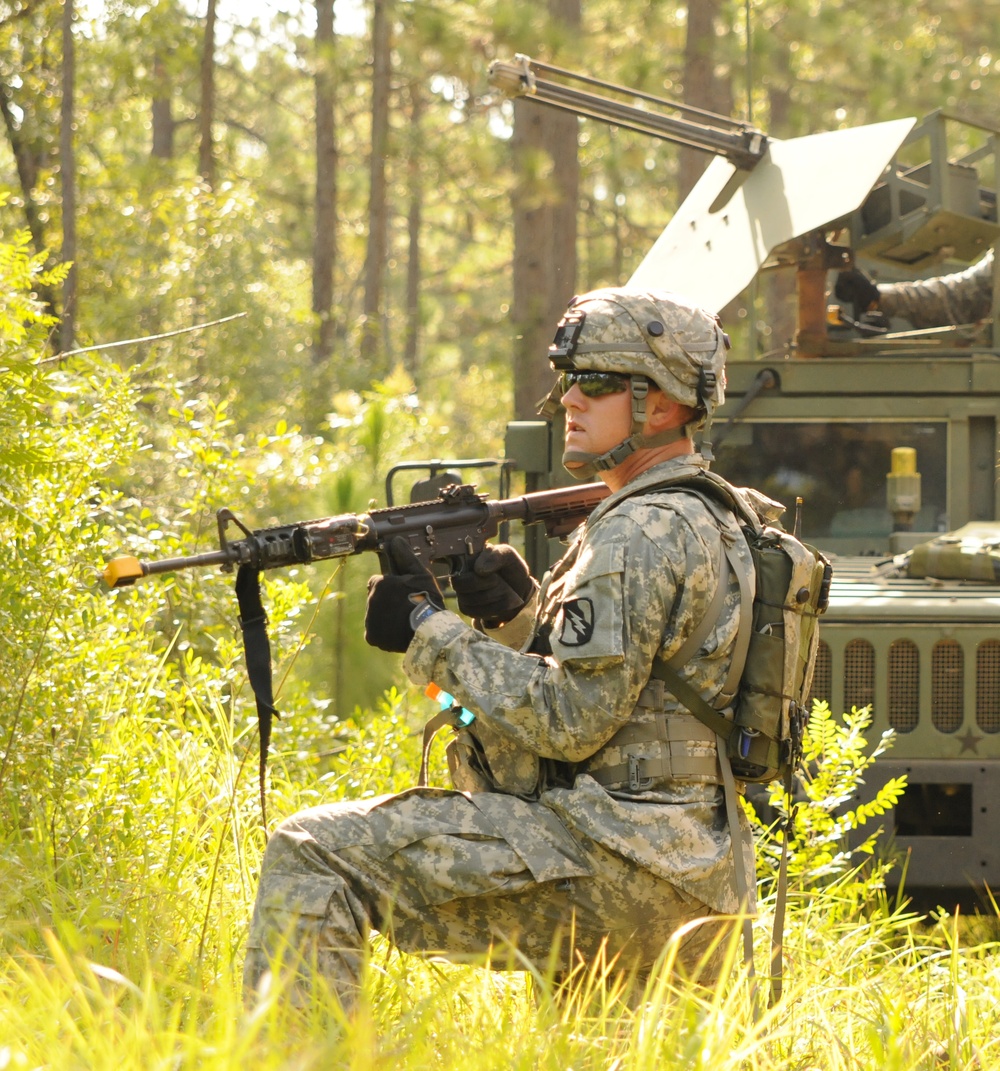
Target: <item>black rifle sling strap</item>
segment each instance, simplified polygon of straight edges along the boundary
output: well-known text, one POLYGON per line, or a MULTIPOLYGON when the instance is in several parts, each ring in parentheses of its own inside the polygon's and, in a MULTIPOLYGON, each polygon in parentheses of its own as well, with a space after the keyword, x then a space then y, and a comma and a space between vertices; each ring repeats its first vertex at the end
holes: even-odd
POLYGON ((239 619, 244 641, 245 658, 249 681, 256 701, 259 731, 259 786, 262 820, 266 836, 267 826, 265 789, 266 767, 271 736, 272 718, 278 715, 273 703, 273 694, 270 645, 267 630, 267 618, 263 607, 260 588, 260 571, 249 565, 241 565, 237 571, 236 590, 239 609, 239 619))

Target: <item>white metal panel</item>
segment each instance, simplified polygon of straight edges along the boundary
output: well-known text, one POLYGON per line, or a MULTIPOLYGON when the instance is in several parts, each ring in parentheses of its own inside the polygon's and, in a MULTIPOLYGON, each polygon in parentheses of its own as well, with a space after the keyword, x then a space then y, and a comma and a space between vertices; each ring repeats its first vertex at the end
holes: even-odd
POLYGON ((860 127, 817 134, 784 141, 770 139, 767 153, 750 173, 740 172, 722 157, 715 158, 629 280, 629 285, 674 291, 715 312, 745 289, 772 251, 782 243, 816 230, 851 213, 863 202, 915 123, 913 117, 860 127))

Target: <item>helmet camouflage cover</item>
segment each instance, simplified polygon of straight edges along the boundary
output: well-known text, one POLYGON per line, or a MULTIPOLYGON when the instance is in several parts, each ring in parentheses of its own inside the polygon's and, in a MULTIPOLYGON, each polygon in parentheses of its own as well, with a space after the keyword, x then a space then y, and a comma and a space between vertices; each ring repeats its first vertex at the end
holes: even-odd
POLYGON ((574 297, 560 325, 548 355, 556 371, 575 369, 613 372, 646 376, 670 398, 696 409, 713 410, 724 401, 725 379, 725 356, 730 342, 717 317, 675 293, 624 288, 605 288, 574 297))

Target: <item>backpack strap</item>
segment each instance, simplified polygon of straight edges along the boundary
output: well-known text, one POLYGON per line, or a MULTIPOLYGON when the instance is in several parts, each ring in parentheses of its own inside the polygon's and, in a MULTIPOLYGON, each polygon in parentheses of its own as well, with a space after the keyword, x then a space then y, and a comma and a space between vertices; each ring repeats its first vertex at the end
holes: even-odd
POLYGON ((759 1009, 753 949, 753 936, 750 893, 744 868, 749 862, 751 873, 755 871, 752 836, 749 829, 744 830, 740 822, 740 809, 737 797, 737 790, 730 760, 720 743, 719 760, 723 776, 724 797, 731 838, 731 846, 734 863, 736 890, 742 922, 744 957, 750 991, 751 1005, 755 1021, 759 1019, 759 1009))
POLYGON ((726 592, 726 585, 720 581, 725 570, 727 559, 725 542, 720 532, 719 576, 720 582, 710 604, 698 625, 669 660, 672 665, 683 666, 695 655, 720 618, 724 607, 726 592))
POLYGON ((430 748, 437 733, 445 727, 459 728, 463 726, 458 716, 461 709, 453 706, 441 710, 427 721, 424 727, 422 735, 421 763, 418 776, 417 787, 428 787, 428 771, 430 748))
POLYGON ((718 523, 721 548, 718 586, 702 620, 669 660, 655 659, 651 671, 651 677, 662 681, 686 709, 717 735, 719 765, 721 770, 726 813, 730 831, 736 891, 742 922, 744 960, 750 987, 751 1003, 755 1019, 760 1015, 753 951, 753 936, 750 893, 745 868, 749 862, 752 872, 753 850, 752 835, 741 825, 738 792, 728 749, 736 743, 741 752, 755 740, 763 742, 777 753, 778 744, 761 736, 752 738, 741 732, 738 741, 733 741, 735 726, 719 709, 709 704, 694 687, 681 677, 678 668, 690 661, 721 617, 724 608, 729 569, 738 578, 740 592, 740 611, 737 635, 727 676, 718 698, 725 707, 735 695, 744 670, 752 631, 753 597, 749 577, 738 556, 730 518, 734 517, 758 531, 760 519, 748 515, 741 501, 725 481, 713 479, 707 472, 705 480, 695 477, 673 485, 677 489, 698 495, 718 523))
MULTIPOLYGON (((657 667, 682 667, 695 655, 722 615, 727 587, 724 567, 727 562, 739 581, 741 609, 739 628, 729 672, 720 694, 723 698, 722 707, 734 696, 743 673, 752 629, 752 592, 749 578, 736 552, 737 535, 732 528, 732 519, 759 532, 762 523, 729 483, 709 470, 636 490, 636 495, 659 490, 685 492, 695 495, 706 507, 716 520, 721 543, 718 586, 701 621, 667 662, 656 659, 652 676, 664 681, 677 698, 691 709, 687 701, 674 688, 675 681, 683 682, 676 673, 660 674, 657 667)), ((701 719, 718 733, 718 719, 701 719)), ((725 734, 727 739, 732 726, 725 734)))

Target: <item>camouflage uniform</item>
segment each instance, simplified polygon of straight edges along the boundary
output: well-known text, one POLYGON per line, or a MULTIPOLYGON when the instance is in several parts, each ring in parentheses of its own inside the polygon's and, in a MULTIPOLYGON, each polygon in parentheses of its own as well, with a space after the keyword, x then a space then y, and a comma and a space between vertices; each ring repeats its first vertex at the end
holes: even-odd
MULTIPOLYGON (((576 953, 592 958, 605 942, 626 966, 647 972, 674 931, 691 919, 737 910, 729 832, 715 775, 680 781, 663 774, 637 786, 604 787, 594 777, 622 761, 629 748, 618 732, 652 708, 674 713, 678 706, 649 675, 654 656, 674 654, 703 618, 720 581, 720 526, 702 500, 691 493, 656 491, 656 483, 705 466, 699 455, 689 455, 657 465, 601 504, 545 579, 537 599, 508 625, 489 636, 444 610, 419 626, 403 666, 418 686, 433 680, 477 715, 473 730, 489 737, 497 755, 508 747, 510 778, 528 799, 497 791, 472 792, 420 789, 372 800, 312 808, 283 822, 272 836, 265 855, 245 970, 246 991, 252 991, 283 937, 313 965, 348 1004, 352 999, 369 927, 385 931, 401 949, 459 956, 514 944, 522 954, 543 965, 561 935, 565 965, 570 963, 569 930, 576 953), (538 779, 539 757, 565 772, 570 777, 538 779)), ((722 688, 739 621, 738 582, 730 575, 724 611, 684 673, 711 698, 722 688)), ((678 750, 715 764, 715 743, 693 716, 681 712, 678 750)), ((692 969, 719 933, 718 925, 701 925, 684 939, 678 962, 692 969)))
POLYGON ((994 256, 992 249, 982 259, 963 271, 926 280, 878 285, 879 308, 889 317, 903 317, 918 329, 955 324, 967 324, 976 322, 989 316, 992 303, 994 256))

